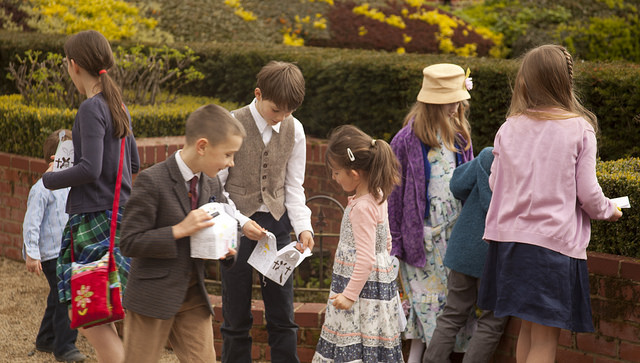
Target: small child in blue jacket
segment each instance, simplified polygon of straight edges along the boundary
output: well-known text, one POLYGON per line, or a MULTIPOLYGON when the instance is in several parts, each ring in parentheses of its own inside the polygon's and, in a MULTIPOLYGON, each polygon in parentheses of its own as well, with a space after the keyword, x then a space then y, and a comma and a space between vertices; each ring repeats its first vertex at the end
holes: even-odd
MULTIPOLYGON (((58 301, 56 266, 61 244, 63 230, 68 219, 65 209, 69 188, 63 188, 55 190, 49 190, 45 188, 41 178, 31 188, 28 196, 27 207, 23 223, 23 256, 28 271, 38 274, 43 273, 49 284, 49 292, 46 307, 35 342, 35 350, 43 352, 53 353, 57 360, 70 362, 81 361, 87 358, 76 348, 77 331, 70 328, 67 305, 58 301)), ((43 155, 46 163, 51 162, 51 156, 55 154, 60 141, 71 140, 72 131, 61 129, 55 131, 48 136, 43 145, 43 155)))
MULTIPOLYGON (((491 200, 492 194, 488 181, 493 160, 492 146, 483 149, 475 159, 456 168, 450 183, 450 189, 456 198, 464 201, 460 215, 452 230, 443 264, 449 269, 447 302, 442 314, 437 318, 437 325, 422 362, 436 363, 450 362, 449 357, 453 349, 458 331, 465 325, 475 305, 488 247, 487 243, 482 239, 484 231, 486 214, 491 200)), ((501 338, 507 318, 496 318, 491 311, 483 311, 477 322, 477 327, 469 343, 463 362, 489 362, 501 338)))

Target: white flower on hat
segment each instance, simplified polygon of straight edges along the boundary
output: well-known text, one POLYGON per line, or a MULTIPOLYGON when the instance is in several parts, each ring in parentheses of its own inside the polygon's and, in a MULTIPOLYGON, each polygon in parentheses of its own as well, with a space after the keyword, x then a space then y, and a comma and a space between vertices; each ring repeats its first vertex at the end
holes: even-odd
POLYGON ((472 90, 473 86, 472 77, 469 77, 470 73, 470 69, 468 67, 467 69, 464 82, 464 88, 468 91, 472 90))

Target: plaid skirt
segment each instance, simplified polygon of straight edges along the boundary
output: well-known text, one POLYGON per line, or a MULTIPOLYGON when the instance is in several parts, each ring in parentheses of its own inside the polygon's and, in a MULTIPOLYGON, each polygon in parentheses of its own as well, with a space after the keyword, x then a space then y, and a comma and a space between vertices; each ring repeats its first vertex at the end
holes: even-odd
MULTIPOLYGON (((73 234, 74 260, 78 263, 86 263, 100 260, 109 250, 110 225, 112 214, 111 210, 106 211, 75 214, 71 215, 64 229, 60 253, 58 257, 56 271, 58 282, 58 298, 61 303, 70 304, 71 296, 70 282, 71 278, 71 230, 73 234)), ((118 270, 122 292, 125 288, 130 266, 130 258, 122 256, 119 248, 120 224, 124 208, 120 208, 117 217, 117 225, 114 250, 113 254, 118 270)))

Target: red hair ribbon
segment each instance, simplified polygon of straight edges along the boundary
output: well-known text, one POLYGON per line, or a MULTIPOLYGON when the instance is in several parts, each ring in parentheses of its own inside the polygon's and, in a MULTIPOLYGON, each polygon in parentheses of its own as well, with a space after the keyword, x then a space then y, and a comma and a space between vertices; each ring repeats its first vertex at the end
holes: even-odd
POLYGON ((105 73, 107 73, 107 70, 103 69, 98 72, 100 76, 101 75, 105 73))

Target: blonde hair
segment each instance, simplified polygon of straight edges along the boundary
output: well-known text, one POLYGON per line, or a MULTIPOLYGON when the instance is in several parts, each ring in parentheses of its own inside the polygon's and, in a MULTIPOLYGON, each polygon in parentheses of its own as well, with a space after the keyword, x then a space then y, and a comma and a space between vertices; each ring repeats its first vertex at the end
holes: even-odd
POLYGON ((508 117, 522 115, 541 120, 547 119, 560 120, 580 116, 586 119, 592 126, 598 132, 597 117, 583 106, 574 92, 573 71, 573 59, 567 50, 559 45, 543 45, 529 51, 524 56, 516 77, 508 117), (561 110, 562 112, 553 112, 553 110, 561 110))
POLYGON ((470 125, 466 117, 468 106, 468 101, 460 101, 457 113, 452 119, 446 114, 445 105, 424 103, 419 101, 414 104, 402 123, 404 127, 413 119, 412 130, 419 140, 430 147, 435 148, 440 146, 437 136, 440 133, 442 141, 446 148, 455 152, 462 152, 456 146, 456 141, 460 142, 464 141, 465 146, 463 150, 468 150, 471 145, 471 138, 470 125))
POLYGON ((325 159, 327 167, 359 171, 363 173, 366 179, 369 192, 379 199, 380 205, 385 201, 395 185, 400 184, 400 165, 389 144, 383 140, 372 138, 354 125, 343 125, 334 129, 330 135, 325 159))

